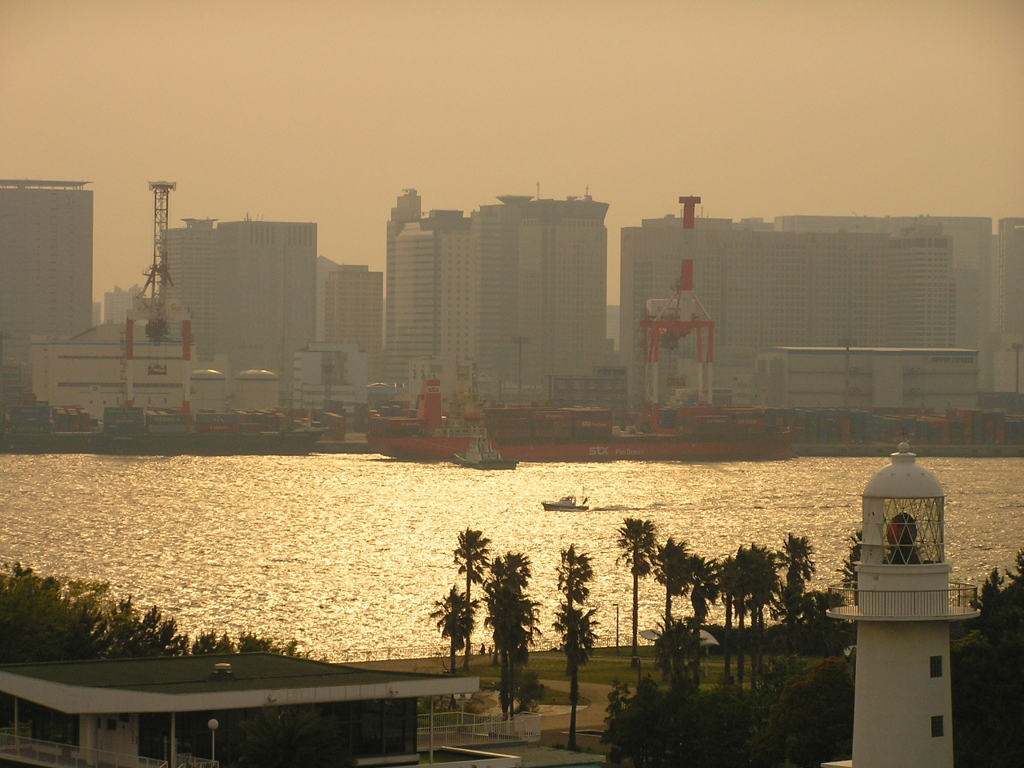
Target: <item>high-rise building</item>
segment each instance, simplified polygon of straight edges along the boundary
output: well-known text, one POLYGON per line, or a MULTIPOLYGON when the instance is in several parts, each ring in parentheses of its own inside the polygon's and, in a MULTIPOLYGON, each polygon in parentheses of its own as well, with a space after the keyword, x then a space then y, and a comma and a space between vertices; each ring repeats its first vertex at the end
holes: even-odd
POLYGON ((272 222, 245 220, 233 222, 220 222, 215 229, 217 237, 216 351, 227 355, 234 370, 268 369, 280 375, 280 392, 285 405, 291 404, 293 353, 315 340, 317 225, 313 223, 272 222))
POLYGON ((219 351, 218 340, 217 308, 221 290, 218 286, 218 254, 217 235, 214 225, 216 219, 185 218, 185 227, 167 229, 164 235, 164 242, 168 257, 168 267, 180 301, 191 312, 193 337, 201 360, 212 360, 214 354, 219 351))
POLYGON ((478 351, 479 272, 477 255, 471 245, 470 220, 462 211, 434 210, 417 221, 403 221, 400 228, 389 226, 388 305, 385 375, 389 381, 404 381, 411 359, 443 355, 464 359, 475 359, 478 351))
POLYGON ((499 381, 516 380, 518 355, 521 345, 513 347, 513 338, 518 338, 518 292, 519 234, 523 206, 533 198, 526 196, 504 195, 499 197, 500 204, 483 205, 471 214, 473 245, 478 254, 480 267, 479 349, 478 372, 485 377, 499 381))
POLYGON ((36 335, 52 338, 66 337, 85 331, 92 325, 93 192, 84 188, 88 181, 0 180, 0 333, 8 334, 3 355, 12 360, 29 361, 29 337, 36 335))
POLYGON ((353 344, 368 355, 368 375, 371 382, 380 381, 383 376, 382 342, 383 320, 383 273, 370 271, 366 265, 336 265, 325 274, 321 296, 323 309, 323 342, 335 344, 353 344))
POLYGON ((127 289, 123 289, 115 285, 112 291, 104 292, 104 300, 103 305, 104 309, 103 324, 115 324, 124 323, 128 312, 133 306, 134 298, 141 292, 140 285, 136 284, 127 289))
POLYGON ((941 225, 921 225, 905 229, 891 240, 886 272, 887 310, 889 331, 887 343, 891 346, 917 348, 947 348, 956 346, 956 288, 953 276, 950 237, 943 235, 941 225))
POLYGON ((267 369, 280 376, 280 393, 286 405, 291 401, 293 354, 315 340, 316 321, 317 224, 244 220, 233 222, 188 218, 183 228, 168 229, 165 234, 169 268, 181 303, 192 313, 194 336, 200 359, 210 361, 216 355, 225 355, 233 372, 267 369))
POLYGON ((605 353, 605 324, 607 281, 607 230, 603 221, 609 205, 586 196, 564 200, 533 200, 522 204, 519 226, 517 322, 517 334, 531 339, 523 348, 523 381, 546 386, 548 375, 589 375, 605 353))
POLYGON ((998 261, 996 287, 996 328, 1000 334, 1024 335, 1024 218, 1005 218, 998 221, 998 261))
POLYGON ((830 216, 797 216, 776 217, 775 230, 789 232, 842 232, 883 233, 897 239, 905 229, 921 226, 929 227, 940 226, 942 235, 948 238, 951 258, 951 274, 955 287, 955 339, 953 343, 955 347, 978 349, 980 356, 979 371, 982 387, 991 386, 992 354, 991 334, 996 322, 994 291, 996 265, 993 251, 992 219, 982 217, 928 216, 904 217, 830 216))
MULTIPOLYGON (((650 299, 670 299, 679 284, 682 259, 693 259, 695 295, 715 322, 715 364, 720 373, 751 370, 756 352, 774 346, 834 346, 849 338, 863 346, 885 346, 888 342, 886 281, 884 277, 889 251, 889 238, 886 234, 854 233, 777 232, 724 219, 697 219, 695 229, 686 229, 680 217, 644 220, 641 226, 622 229, 620 306, 621 310, 620 349, 623 362, 629 367, 631 400, 636 407, 642 395, 643 361, 639 323, 650 299)), ((660 372, 664 378, 684 379, 689 370, 687 361, 694 357, 693 339, 684 338, 675 352, 662 352, 660 372)))
POLYGON ((388 235, 386 372, 390 381, 403 381, 409 359, 443 356, 462 360, 473 359, 481 380, 518 381, 521 354, 523 379, 535 394, 543 394, 549 375, 588 375, 607 355, 605 340, 607 237, 604 218, 608 205, 587 197, 562 200, 535 200, 527 196, 501 195, 499 204, 482 206, 468 218, 460 211, 433 211, 423 218, 416 190, 407 190, 392 212, 388 235))

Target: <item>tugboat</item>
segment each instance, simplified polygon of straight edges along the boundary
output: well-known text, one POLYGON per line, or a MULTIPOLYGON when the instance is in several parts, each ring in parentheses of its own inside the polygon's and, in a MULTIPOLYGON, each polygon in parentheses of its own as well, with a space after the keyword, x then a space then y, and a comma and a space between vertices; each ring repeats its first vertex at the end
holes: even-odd
POLYGON ((477 435, 472 438, 468 447, 464 453, 457 453, 453 454, 452 460, 459 465, 476 469, 493 470, 515 469, 519 461, 502 458, 499 452, 492 447, 485 435, 477 435))

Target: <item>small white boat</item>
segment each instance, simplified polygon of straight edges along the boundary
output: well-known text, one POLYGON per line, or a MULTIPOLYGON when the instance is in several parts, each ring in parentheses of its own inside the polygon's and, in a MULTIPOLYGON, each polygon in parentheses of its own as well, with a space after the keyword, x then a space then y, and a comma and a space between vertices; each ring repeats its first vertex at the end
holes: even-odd
POLYGON ((552 511, 586 511, 590 508, 587 505, 588 497, 584 497, 581 501, 577 502, 577 498, 571 495, 563 497, 557 501, 550 502, 548 501, 542 501, 542 505, 545 510, 552 511))

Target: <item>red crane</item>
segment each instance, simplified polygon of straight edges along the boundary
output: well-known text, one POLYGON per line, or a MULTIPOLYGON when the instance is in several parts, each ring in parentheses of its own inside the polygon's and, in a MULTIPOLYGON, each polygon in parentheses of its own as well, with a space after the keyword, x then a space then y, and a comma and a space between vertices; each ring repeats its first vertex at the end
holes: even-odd
MULTIPOLYGON (((693 259, 683 259, 681 267, 681 273, 678 287, 672 298, 653 311, 655 302, 649 302, 645 316, 640 322, 643 335, 643 345, 645 368, 645 390, 644 419, 654 432, 659 430, 659 374, 660 352, 662 348, 673 349, 678 345, 680 339, 696 331, 696 341, 698 384, 697 398, 699 403, 711 403, 712 380, 712 367, 714 351, 714 323, 693 292, 693 259), (691 304, 689 319, 683 319, 683 298, 685 293, 690 294, 691 304), (707 366, 707 387, 703 386, 705 362, 707 366), (705 331, 707 340, 705 353, 705 331)), ((684 229, 693 229, 695 225, 695 206, 701 202, 701 198, 696 196, 685 196, 678 199, 684 208, 683 225, 684 229)))

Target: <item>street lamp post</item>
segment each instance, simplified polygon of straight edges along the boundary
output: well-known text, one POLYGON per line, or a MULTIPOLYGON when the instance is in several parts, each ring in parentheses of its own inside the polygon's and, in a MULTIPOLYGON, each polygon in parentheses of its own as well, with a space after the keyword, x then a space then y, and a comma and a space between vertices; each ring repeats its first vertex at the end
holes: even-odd
POLYGON ((1024 343, 1017 342, 1012 344, 1015 351, 1015 387, 1014 410, 1017 414, 1021 412, 1020 401, 1020 352, 1022 347, 1024 347, 1024 343))
POLYGON ((844 385, 844 407, 849 408, 850 386, 850 371, 849 358, 851 346, 856 346, 856 340, 847 336, 839 339, 839 345, 845 347, 844 385))
POLYGON ((531 340, 528 336, 517 335, 511 338, 511 343, 518 345, 518 394, 519 402, 522 403, 522 349, 524 344, 529 344, 531 340))
POLYGON ((619 619, 620 614, 619 612, 620 606, 618 602, 614 604, 615 609, 616 621, 616 654, 620 653, 619 652, 620 642, 620 634, 619 630, 620 626, 619 619))
POLYGON ((215 746, 215 735, 219 725, 218 720, 211 718, 208 722, 208 727, 211 732, 211 761, 216 763, 215 746))

